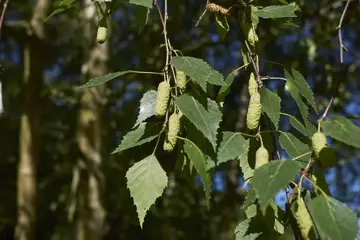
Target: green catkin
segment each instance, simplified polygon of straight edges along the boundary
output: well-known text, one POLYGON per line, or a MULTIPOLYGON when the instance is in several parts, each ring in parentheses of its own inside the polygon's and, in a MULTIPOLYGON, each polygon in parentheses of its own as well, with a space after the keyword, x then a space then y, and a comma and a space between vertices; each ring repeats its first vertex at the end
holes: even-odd
POLYGON ((108 30, 106 26, 99 26, 97 30, 97 34, 96 39, 97 43, 101 44, 105 42, 107 38, 107 32, 108 30))
POLYGON ((177 113, 173 113, 169 118, 168 125, 168 130, 165 139, 163 147, 164 150, 169 152, 173 151, 177 141, 177 137, 180 131, 180 118, 178 114, 177 113))
POLYGON ((255 158, 256 156, 255 165, 255 169, 269 162, 269 154, 267 150, 264 146, 262 146, 256 151, 255 158))
POLYGON ((298 225, 302 236, 304 240, 310 240, 310 233, 312 226, 312 221, 310 216, 308 212, 305 204, 301 198, 299 196, 298 199, 296 201, 297 204, 296 209, 294 216, 298 225))
POLYGON ((328 168, 333 167, 336 163, 336 154, 332 149, 328 148, 327 143, 326 136, 321 132, 317 132, 311 137, 312 147, 315 157, 320 163, 324 168, 328 168))
POLYGON ((247 114, 246 119, 246 123, 249 130, 255 130, 258 128, 260 120, 262 108, 260 100, 260 94, 257 92, 255 92, 250 98, 250 100, 247 114))
POLYGON ((180 89, 180 90, 184 92, 186 89, 187 81, 185 73, 181 71, 177 70, 176 71, 177 85, 180 89))
POLYGON ((155 115, 160 118, 165 116, 168 105, 168 104, 170 97, 170 84, 166 81, 162 81, 158 86, 156 101, 155 110, 155 115))
POLYGON ((258 93, 258 84, 255 77, 254 73, 251 73, 250 76, 248 86, 249 95, 251 96, 255 94, 257 91, 258 93))
POLYGON ((327 142, 326 138, 324 134, 320 132, 316 132, 311 138, 312 143, 312 147, 316 157, 319 157, 321 150, 323 150, 323 148, 327 147, 327 142))

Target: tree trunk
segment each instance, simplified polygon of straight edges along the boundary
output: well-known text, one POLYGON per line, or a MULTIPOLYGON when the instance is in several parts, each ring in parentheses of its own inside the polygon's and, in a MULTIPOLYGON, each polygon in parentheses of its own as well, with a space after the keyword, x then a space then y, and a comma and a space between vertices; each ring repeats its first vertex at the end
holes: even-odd
MULTIPOLYGON (((97 240, 103 238, 105 231, 105 220, 106 212, 102 203, 103 175, 101 169, 101 145, 102 131, 101 120, 103 107, 106 102, 105 87, 103 85, 84 89, 81 97, 77 133, 77 141, 81 156, 78 163, 81 169, 81 174, 78 192, 78 197, 75 238, 79 240, 97 240)), ((95 24, 96 11, 94 3, 89 0, 85 0, 85 7, 84 16, 86 23, 84 23, 86 40, 92 43, 90 47, 85 49, 85 59, 82 68, 82 72, 84 79, 88 80, 92 78, 101 76, 107 74, 108 46, 106 42, 100 45, 96 43, 94 34, 88 34, 96 32, 97 28, 95 24)))
POLYGON ((42 42, 45 36, 43 19, 44 20, 51 4, 51 0, 38 0, 35 6, 27 34, 28 41, 24 45, 24 77, 23 82, 23 111, 20 124, 20 131, 18 177, 18 194, 17 198, 18 210, 18 220, 16 230, 16 239, 27 240, 35 239, 36 205, 36 165, 38 154, 40 135, 41 113, 41 93, 43 81, 44 63, 44 51, 42 42))

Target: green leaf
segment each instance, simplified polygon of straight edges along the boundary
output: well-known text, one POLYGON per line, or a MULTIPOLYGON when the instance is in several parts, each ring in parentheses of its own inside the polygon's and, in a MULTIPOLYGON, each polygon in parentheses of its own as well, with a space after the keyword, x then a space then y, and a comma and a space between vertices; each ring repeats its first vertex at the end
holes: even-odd
POLYGON ((262 233, 256 233, 246 234, 250 226, 250 223, 252 219, 247 219, 239 223, 234 232, 236 240, 254 240, 259 237, 262 233))
POLYGON ((129 3, 141 6, 146 7, 151 9, 153 6, 153 0, 130 0, 129 3))
POLYGON ((218 106, 215 102, 210 99, 205 100, 207 101, 205 108, 197 99, 187 94, 183 94, 175 100, 175 104, 189 121, 196 126, 197 129, 203 133, 203 134, 209 141, 216 150, 217 130, 221 121, 222 115, 221 111, 219 110, 218 106))
POLYGON ((168 179, 165 172, 160 165, 155 155, 151 155, 140 161, 136 163, 128 170, 126 174, 127 182, 127 186, 134 201, 136 207, 141 228, 142 227, 146 213, 155 202, 157 198, 161 196, 168 183, 168 179))
POLYGON ((211 182, 210 174, 207 171, 207 159, 203 152, 191 141, 187 139, 186 140, 184 144, 184 150, 188 158, 191 162, 200 176, 202 180, 204 188, 207 205, 208 207, 210 204, 211 182))
MULTIPOLYGON (((327 183, 324 175, 324 171, 321 169, 316 169, 314 173, 313 173, 311 177, 312 177, 312 181, 328 195, 331 196, 331 194, 327 183)), ((315 187, 315 191, 317 195, 321 195, 322 193, 321 191, 316 188, 315 187)))
POLYGON ((132 131, 127 133, 124 137, 121 143, 112 153, 112 154, 116 153, 144 144, 153 140, 158 137, 159 129, 159 125, 157 128, 153 126, 148 126, 148 124, 146 123, 140 123, 140 124, 136 129, 132 131))
POLYGON ((157 92, 154 90, 150 90, 145 93, 140 101, 139 115, 138 116, 135 126, 136 126, 147 119, 155 114, 155 108, 156 98, 157 92))
MULTIPOLYGON (((287 153, 290 157, 294 158, 306 153, 311 152, 308 146, 295 137, 294 135, 290 133, 286 133, 282 132, 280 135, 279 140, 280 145, 287 153)), ((306 167, 311 157, 311 154, 308 155, 303 157, 296 160, 302 167, 306 167)))
POLYGON ((285 228, 283 223, 282 222, 283 219, 285 214, 283 210, 273 201, 275 200, 271 200, 269 201, 269 205, 266 209, 266 211, 264 217, 264 221, 267 226, 270 230, 274 230, 279 233, 282 234, 284 234, 285 228))
POLYGON ((60 13, 69 9, 73 7, 73 5, 75 2, 75 0, 62 0, 58 5, 56 9, 44 20, 44 22, 48 20, 52 17, 59 13, 60 13))
POLYGON ((223 86, 220 89, 216 100, 219 104, 223 102, 230 91, 231 90, 231 86, 234 80, 235 74, 234 72, 233 72, 229 74, 226 79, 223 86))
POLYGON ((290 115, 286 115, 289 116, 291 126, 293 127, 305 136, 311 137, 317 131, 316 127, 311 124, 312 123, 306 122, 306 129, 305 126, 295 117, 290 115))
POLYGON ((358 229, 357 222, 357 218, 356 214, 351 211, 347 206, 333 198, 323 195, 314 198, 311 202, 311 215, 314 221, 316 227, 319 232, 322 239, 336 240, 345 239, 355 239, 357 235, 358 229))
POLYGON ((325 134, 326 135, 331 137, 350 146, 360 148, 360 128, 354 124, 348 119, 342 116, 333 116, 331 120, 322 122, 321 126, 325 134))
POLYGON ((256 191, 262 211, 264 211, 268 205, 269 201, 283 188, 293 179, 300 168, 299 164, 294 161, 284 160, 276 160, 266 164, 256 169, 252 181, 252 185, 256 191))
POLYGON ((253 186, 251 185, 250 184, 250 189, 248 190, 244 204, 242 207, 244 210, 248 209, 248 207, 249 207, 256 201, 257 195, 256 197, 256 192, 253 186))
POLYGON ((219 72, 212 69, 211 68, 208 63, 207 63, 201 59, 190 57, 182 57, 176 56, 172 58, 171 64, 178 70, 182 71, 191 78, 191 80, 200 85, 200 87, 206 92, 206 82, 214 85, 220 85, 220 86, 224 85, 223 76, 219 72))
POLYGON ((286 5, 274 5, 270 6, 257 10, 253 11, 255 12, 253 13, 259 17, 266 19, 271 18, 279 18, 296 17, 295 13, 296 8, 294 5, 290 4, 286 5))
POLYGON ((147 24, 149 16, 150 10, 148 7, 138 6, 136 6, 136 22, 138 29, 138 34, 140 34, 143 30, 144 28, 147 24))
POLYGON ((230 28, 227 20, 226 16, 224 16, 220 14, 216 14, 216 28, 217 32, 220 37, 220 38, 224 39, 230 28))
POLYGON ((249 149, 241 155, 239 157, 239 164, 242 171, 245 184, 249 182, 253 176, 254 170, 253 167, 252 169, 249 163, 248 156, 249 149))
POLYGON ((305 123, 306 122, 308 121, 308 108, 301 98, 299 91, 295 84, 291 81, 287 81, 285 88, 290 94, 295 101, 298 106, 302 117, 305 123))
POLYGON ((249 140, 245 140, 243 136, 239 133, 233 132, 223 132, 222 137, 222 141, 219 148, 217 156, 218 162, 217 161, 218 166, 219 164, 239 157, 247 155, 249 148, 249 140))
POLYGON ((264 87, 261 87, 260 89, 261 101, 262 109, 267 115, 270 119, 274 125, 276 130, 278 129, 280 117, 280 101, 281 101, 277 94, 264 87))
POLYGON ((315 112, 317 112, 314 98, 313 93, 307 83, 306 79, 302 76, 300 72, 299 72, 294 69, 289 69, 289 71, 285 69, 284 68, 285 74, 285 76, 287 80, 287 82, 290 82, 294 84, 297 88, 299 92, 307 101, 312 107, 313 108, 315 112))
POLYGON ((88 81, 88 82, 78 88, 85 88, 92 87, 103 84, 118 77, 131 72, 132 71, 124 71, 120 72, 110 73, 100 77, 94 78, 88 81))

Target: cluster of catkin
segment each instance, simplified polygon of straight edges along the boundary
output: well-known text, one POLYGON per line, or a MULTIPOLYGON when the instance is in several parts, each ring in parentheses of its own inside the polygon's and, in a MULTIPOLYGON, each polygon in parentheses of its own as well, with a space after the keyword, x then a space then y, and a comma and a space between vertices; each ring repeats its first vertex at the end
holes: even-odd
MULTIPOLYGON (((257 130, 259 125, 262 110, 261 103, 261 99, 259 91, 259 87, 257 81, 256 81, 254 73, 251 73, 250 76, 248 84, 248 89, 250 97, 250 100, 247 114, 246 118, 246 122, 248 129, 253 130, 257 130)), ((256 151, 255 158, 256 159, 255 164, 255 168, 257 168, 269 162, 269 154, 267 150, 263 145, 262 141, 261 140, 261 145, 259 149, 256 151)))
MULTIPOLYGON (((167 123, 167 129, 165 138, 163 146, 163 149, 170 152, 174 150, 177 141, 177 137, 180 132, 181 125, 180 118, 180 113, 177 113, 175 107, 174 110, 170 116, 167 123)), ((168 81, 165 80, 158 85, 156 100, 155 111, 155 115, 159 118, 164 118, 169 108, 169 103, 171 95, 171 87, 168 81)), ((180 89, 182 93, 186 90, 186 86, 187 82, 185 73, 181 71, 176 70, 176 87, 180 89)))

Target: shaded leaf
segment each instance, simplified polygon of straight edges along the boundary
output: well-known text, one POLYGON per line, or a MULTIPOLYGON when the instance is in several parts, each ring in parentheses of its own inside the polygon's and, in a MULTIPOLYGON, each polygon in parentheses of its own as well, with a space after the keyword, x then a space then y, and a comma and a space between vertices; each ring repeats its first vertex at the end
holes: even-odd
POLYGON ((254 14, 258 16, 259 17, 267 19, 268 18, 279 18, 296 17, 295 12, 296 8, 297 7, 292 4, 287 4, 289 5, 274 5, 262 8, 263 9, 254 9, 254 14))
POLYGON ((292 180, 293 180, 300 168, 299 164, 295 161, 283 160, 278 160, 276 161, 272 161, 256 169, 252 180, 252 184, 257 194, 262 211, 264 211, 268 205, 269 201, 283 188, 292 180))
POLYGON ((220 144, 217 156, 218 162, 217 161, 218 166, 219 164, 239 157, 247 155, 248 149, 249 151, 249 140, 245 140, 243 136, 239 133, 233 132, 223 132, 222 136, 222 140, 220 144))
POLYGON ((184 144, 184 150, 188 158, 191 162, 200 176, 202 180, 204 188, 207 205, 208 207, 210 203, 211 184, 211 180, 210 175, 207 171, 207 159, 203 152, 191 141, 187 139, 186 140, 184 144))
POLYGON ((150 126, 146 123, 140 123, 140 124, 136 129, 132 131, 127 133, 124 137, 121 143, 111 154, 116 153, 144 144, 153 140, 157 137, 160 130, 159 129, 159 124, 158 127, 150 126))
POLYGON ((256 233, 246 234, 250 226, 250 223, 252 219, 247 219, 239 223, 234 232, 236 240, 254 240, 259 237, 262 233, 256 233))
POLYGON ((251 185, 250 184, 250 188, 247 193, 245 201, 242 207, 245 210, 249 208, 247 207, 249 207, 256 201, 257 197, 256 192, 253 186, 251 185))
POLYGON ((322 195, 314 198, 311 202, 311 215, 318 230, 322 239, 338 240, 341 239, 355 239, 357 235, 358 229, 357 222, 357 218, 356 214, 349 209, 346 205, 329 196, 322 195))
MULTIPOLYGON (((331 194, 327 183, 324 175, 324 171, 321 169, 316 169, 316 171, 311 175, 312 179, 312 181, 328 195, 331 196, 331 194)), ((321 191, 316 188, 315 187, 315 191, 317 195, 321 195, 322 193, 321 191)))
POLYGON ((303 77, 301 73, 296 70, 291 68, 292 69, 286 70, 288 69, 284 69, 287 82, 290 82, 294 84, 297 88, 299 92, 307 101, 314 110, 316 112, 317 112, 314 98, 313 93, 308 84, 307 83, 306 79, 303 77))
POLYGON ((190 57, 182 57, 176 56, 172 58, 171 64, 178 70, 182 71, 191 78, 191 80, 200 85, 200 87, 206 92, 206 82, 214 85, 220 85, 220 86, 224 85, 223 76, 219 72, 212 69, 211 68, 208 63, 207 63, 201 59, 190 57))
POLYGON ((290 81, 287 81, 285 88, 290 94, 295 101, 299 109, 304 122, 307 122, 308 120, 308 108, 301 98, 300 94, 298 89, 294 83, 290 81))
POLYGON ((281 234, 284 234, 285 228, 283 223, 282 222, 283 219, 285 214, 283 210, 273 201, 275 200, 270 200, 264 216, 264 221, 267 226, 270 230, 273 230, 281 234))
POLYGON ((168 179, 165 172, 160 165, 155 155, 151 155, 140 161, 136 163, 128 170, 126 174, 127 182, 127 186, 133 199, 136 206, 140 225, 142 227, 146 213, 149 209, 155 202, 157 198, 161 196, 164 190, 168 183, 168 179))
POLYGON ((308 122, 306 122, 306 128, 296 117, 289 115, 288 115, 289 117, 291 126, 293 127, 305 136, 311 137, 317 130, 315 126, 308 122))
POLYGON ((49 20, 49 19, 57 14, 67 10, 73 7, 73 5, 75 2, 75 0, 62 0, 58 5, 56 9, 43 21, 45 21, 49 20))
POLYGON ((205 100, 207 101, 205 108, 197 99, 185 93, 176 99, 175 103, 180 110, 189 121, 199 130, 203 133, 203 134, 209 141, 212 145, 216 150, 217 130, 221 121, 222 115, 216 103, 210 99, 205 100))
POLYGON ((129 3, 141 6, 146 7, 151 9, 153 6, 153 0, 130 0, 129 3))
POLYGON ((150 10, 148 7, 140 6, 136 6, 136 22, 138 29, 138 34, 140 34, 143 30, 144 28, 147 24, 149 16, 150 10))
POLYGON ((150 90, 145 93, 140 101, 139 113, 135 126, 139 124, 155 114, 155 108, 156 98, 157 92, 154 90, 150 90))
POLYGON ((224 39, 230 28, 227 20, 226 16, 220 14, 216 14, 216 28, 217 32, 220 37, 220 38, 224 39))
POLYGON ((260 90, 262 110, 265 112, 270 119, 274 125, 276 130, 278 129, 280 117, 280 101, 281 101, 277 94, 264 87, 261 87, 260 90))
POLYGON ((83 88, 92 87, 103 84, 116 78, 123 75, 132 72, 130 71, 124 71, 120 72, 110 73, 100 77, 94 78, 90 80, 83 85, 78 88, 83 88))
POLYGON ((348 119, 342 116, 334 116, 331 120, 322 122, 321 126, 325 134, 326 135, 331 137, 350 146, 356 147, 359 148, 360 146, 360 127, 359 127, 354 124, 348 119))
POLYGON ((231 86, 234 80, 235 74, 234 72, 233 72, 229 74, 226 79, 223 86, 220 89, 216 99, 217 103, 223 103, 226 97, 230 91, 231 90, 231 86))
MULTIPOLYGON (((294 135, 290 133, 286 133, 282 132, 280 135, 279 140, 280 145, 287 153, 290 157, 294 158, 306 153, 311 152, 308 146, 295 137, 294 135)), ((303 157, 296 160, 302 167, 306 167, 311 157, 311 154, 308 155, 303 157)))

